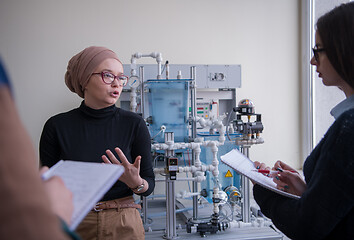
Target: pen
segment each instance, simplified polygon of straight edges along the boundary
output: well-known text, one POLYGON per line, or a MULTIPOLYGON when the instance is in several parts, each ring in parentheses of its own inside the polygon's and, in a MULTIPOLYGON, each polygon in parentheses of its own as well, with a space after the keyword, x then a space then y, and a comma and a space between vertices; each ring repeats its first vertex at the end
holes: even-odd
POLYGON ((275 174, 279 172, 280 171, 275 171, 263 169, 258 169, 256 170, 252 170, 254 171, 265 174, 275 174))
MULTIPOLYGON (((284 172, 284 170, 278 167, 278 168, 275 169, 280 172, 284 172)), ((296 171, 292 170, 287 170, 293 173, 298 173, 296 171)))

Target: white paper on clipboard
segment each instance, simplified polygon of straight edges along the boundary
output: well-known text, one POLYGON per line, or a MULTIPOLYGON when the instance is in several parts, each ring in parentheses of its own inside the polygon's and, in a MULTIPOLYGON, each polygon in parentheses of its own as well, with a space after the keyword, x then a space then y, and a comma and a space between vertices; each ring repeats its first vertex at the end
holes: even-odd
POLYGON ((285 192, 276 188, 276 184, 273 181, 273 179, 255 171, 253 170, 258 170, 254 167, 254 163, 251 160, 241 153, 236 149, 232 150, 226 154, 220 157, 222 162, 230 167, 240 174, 241 174, 247 177, 258 184, 266 188, 282 195, 285 196, 296 199, 299 199, 300 197, 296 195, 285 192))
POLYGON ((58 176, 62 178, 67 188, 72 192, 74 209, 69 229, 74 230, 88 213, 118 179, 124 173, 124 167, 118 165, 75 161, 61 160, 42 175, 42 179, 46 180, 53 176, 58 176))

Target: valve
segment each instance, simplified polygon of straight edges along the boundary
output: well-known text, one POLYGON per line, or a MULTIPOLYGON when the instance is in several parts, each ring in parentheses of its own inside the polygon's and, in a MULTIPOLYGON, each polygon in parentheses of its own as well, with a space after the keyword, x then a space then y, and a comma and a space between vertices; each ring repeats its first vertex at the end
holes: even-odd
POLYGON ((167 168, 170 178, 170 180, 176 180, 176 178, 178 170, 178 158, 171 157, 167 159, 167 168))

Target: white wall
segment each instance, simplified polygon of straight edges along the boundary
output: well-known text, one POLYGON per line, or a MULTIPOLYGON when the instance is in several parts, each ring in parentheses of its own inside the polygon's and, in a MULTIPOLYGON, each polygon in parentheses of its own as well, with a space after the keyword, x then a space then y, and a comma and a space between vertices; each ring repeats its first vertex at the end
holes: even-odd
MULTIPOLYGON (((237 91, 237 99, 250 98, 256 105, 256 112, 261 113, 263 117, 265 143, 251 148, 250 154, 251 158, 271 164, 279 158, 296 167, 300 167, 300 98, 300 66, 299 62, 300 40, 299 1, 293 0, 169 0, 151 0, 147 1, 127 0, 76 0, 2 0, 0 10, 0 54, 7 67, 13 82, 16 100, 22 119, 30 134, 34 144, 37 149, 43 124, 51 115, 77 107, 81 99, 69 91, 63 82, 68 59, 87 46, 94 45, 106 46, 116 51, 124 63, 129 63, 131 54, 137 51, 147 53, 158 51, 172 64, 242 64, 242 88, 237 91)), ((151 59, 140 63, 154 63, 151 59)))

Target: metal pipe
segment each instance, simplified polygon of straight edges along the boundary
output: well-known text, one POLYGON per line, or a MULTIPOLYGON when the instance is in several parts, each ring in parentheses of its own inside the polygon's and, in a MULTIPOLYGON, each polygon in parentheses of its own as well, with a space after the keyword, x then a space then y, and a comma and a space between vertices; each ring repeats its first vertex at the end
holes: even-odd
POLYGON ((168 174, 166 177, 166 197, 167 195, 166 202, 166 239, 172 239, 177 237, 176 230, 176 222, 175 195, 174 196, 175 188, 175 184, 174 180, 170 180, 168 174))
POLYGON ((196 67, 194 66, 192 66, 190 70, 191 70, 191 77, 192 81, 190 82, 191 96, 191 116, 193 120, 192 123, 192 136, 193 140, 196 138, 197 134, 196 122, 195 119, 197 114, 196 109, 196 67))
POLYGON ((142 199, 143 205, 142 203, 143 209, 142 207, 143 215, 143 223, 146 224, 147 224, 147 214, 148 216, 147 211, 148 208, 147 203, 148 203, 147 198, 143 196, 142 199))
MULTIPOLYGON (((173 181, 197 181, 198 183, 198 179, 196 178, 178 178, 175 180, 173 181)), ((164 182, 167 180, 163 179, 155 179, 155 182, 164 182)))
POLYGON ((140 96, 141 101, 140 105, 142 116, 145 120, 144 108, 145 104, 144 99, 144 68, 145 67, 141 66, 139 68, 139 76, 141 85, 140 96))
MULTIPOLYGON (((248 178, 243 175, 241 175, 241 179, 242 203, 242 220, 245 224, 246 223, 250 222, 251 217, 250 214, 250 182, 248 178)), ((247 157, 249 158, 249 150, 250 146, 241 146, 241 153, 242 153, 247 157)))
MULTIPOLYGON (((175 182, 174 180, 170 180, 169 175, 170 174, 166 174, 166 227, 166 233, 165 238, 168 239, 173 239, 177 237, 176 228, 176 219, 175 188, 175 182)), ((165 143, 170 142, 174 143, 174 133, 172 132, 165 132, 165 143)), ((174 156, 174 150, 165 150, 165 156, 167 157, 174 156)))
MULTIPOLYGON (((196 121, 195 120, 197 114, 196 113, 196 67, 192 66, 190 70, 191 78, 194 81, 191 81, 191 107, 192 127, 192 141, 193 139, 193 142, 197 135, 196 121)), ((193 218, 196 219, 198 218, 198 197, 194 195, 193 200, 193 218)), ((198 192, 198 184, 197 182, 193 182, 192 187, 193 192, 198 192)), ((192 150, 192 163, 194 166, 195 156, 195 152, 196 151, 192 150)), ((193 177, 196 177, 196 174, 194 174, 193 177)))

